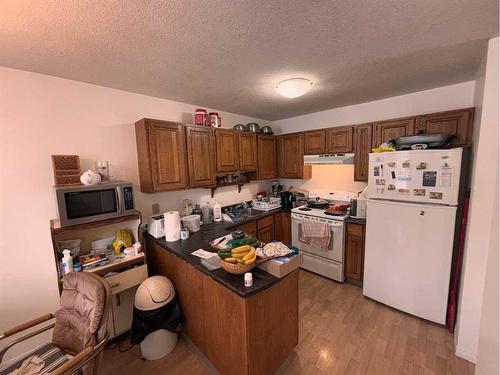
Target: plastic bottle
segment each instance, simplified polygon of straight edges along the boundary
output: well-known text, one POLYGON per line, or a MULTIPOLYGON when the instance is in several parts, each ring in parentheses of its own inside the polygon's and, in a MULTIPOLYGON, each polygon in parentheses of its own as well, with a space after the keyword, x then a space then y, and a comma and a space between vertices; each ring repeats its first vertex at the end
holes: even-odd
POLYGON ((199 215, 200 219, 200 225, 204 224, 203 223, 202 216, 203 214, 199 204, 196 204, 194 209, 193 210, 193 214, 195 215, 199 215))
POLYGON ((214 220, 215 222, 219 222, 222 221, 222 212, 221 205, 217 202, 216 201, 213 208, 213 212, 214 220))
POLYGON ((244 276, 244 283, 246 287, 251 287, 253 284, 253 277, 251 273, 245 273, 244 276))
POLYGON ((202 208, 202 212, 203 224, 211 224, 210 211, 211 208, 209 202, 207 202, 202 208))
POLYGON ((62 258, 63 264, 64 274, 67 274, 73 271, 73 261, 70 250, 65 249, 62 253, 63 253, 63 260, 62 258))

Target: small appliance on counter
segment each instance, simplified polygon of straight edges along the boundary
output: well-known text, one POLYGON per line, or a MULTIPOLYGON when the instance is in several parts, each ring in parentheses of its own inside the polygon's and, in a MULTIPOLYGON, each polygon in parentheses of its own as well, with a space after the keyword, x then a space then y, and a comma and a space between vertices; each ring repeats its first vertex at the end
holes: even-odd
POLYGON ((151 216, 148 221, 148 233, 155 238, 160 238, 165 236, 164 221, 164 215, 162 214, 160 215, 151 216))
POLYGON ((281 204, 282 207, 287 208, 293 208, 292 205, 292 199, 293 195, 292 192, 288 191, 282 191, 284 192, 280 192, 281 204))
POLYGON ((366 205, 367 201, 365 197, 358 196, 358 197, 350 199, 350 217, 357 218, 366 218, 366 205))

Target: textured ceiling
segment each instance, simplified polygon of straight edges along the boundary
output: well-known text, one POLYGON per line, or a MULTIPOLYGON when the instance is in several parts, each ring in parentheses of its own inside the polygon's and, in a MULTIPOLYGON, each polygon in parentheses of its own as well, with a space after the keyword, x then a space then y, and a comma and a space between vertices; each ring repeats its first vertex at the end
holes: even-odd
POLYGON ((209 107, 270 120, 278 119, 469 80, 473 79, 488 38, 498 35, 498 0, 359 0, 355 1, 259 0, 179 0, 173 1, 119 0, 113 1, 67 0, 26 1, 22 0, 0 0, 0 65, 37 72, 209 107), (309 78, 314 82, 313 89, 305 96, 294 99, 281 98, 273 89, 277 81, 298 76, 309 78))

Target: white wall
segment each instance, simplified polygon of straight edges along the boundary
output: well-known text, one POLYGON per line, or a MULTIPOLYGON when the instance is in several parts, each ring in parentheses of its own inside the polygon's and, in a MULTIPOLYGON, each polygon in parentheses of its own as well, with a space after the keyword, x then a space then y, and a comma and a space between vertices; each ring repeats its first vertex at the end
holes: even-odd
MULTIPOLYGON (((478 350, 476 370, 475 375, 491 375, 500 373, 499 364, 499 354, 500 350, 499 341, 499 210, 499 198, 497 194, 494 203, 494 217, 491 226, 491 240, 488 253, 486 277, 484 287, 483 300, 478 346, 478 350)), ((499 187, 498 174, 497 172, 496 185, 496 191, 499 187)))
MULTIPOLYGON (((286 133, 338 126, 357 124, 395 118, 462 108, 474 107, 474 81, 462 83, 379 100, 375 101, 318 112, 273 122, 273 128, 279 133, 286 133)), ((313 171, 313 180, 284 180, 285 185, 305 189, 312 189, 329 188, 357 192, 366 187, 366 183, 353 181, 353 166, 343 166, 331 165, 329 166, 314 166, 313 171)))
MULTIPOLYGON (((0 67, 0 125, 2 143, 0 149, 0 247, 0 331, 10 326, 47 312, 55 311, 58 300, 58 290, 48 221, 57 216, 53 188, 51 154, 80 154, 82 168, 93 168, 94 160, 107 160, 114 164, 116 178, 134 182, 137 207, 146 219, 151 213, 151 203, 159 202, 163 210, 180 208, 181 198, 188 198, 205 202, 210 192, 209 188, 150 195, 140 193, 136 151, 134 123, 144 117, 176 121, 192 122, 192 114, 196 106, 23 71, 0 67)), ((266 184, 253 183, 244 187, 240 195, 235 188, 227 187, 217 191, 215 197, 223 205, 248 199, 266 184)), ((224 126, 230 127, 239 122, 244 123, 254 121, 264 125, 268 122, 228 113, 220 112, 224 126)))
POLYGON ((498 107, 499 103, 498 72, 499 67, 498 54, 498 37, 489 41, 488 49, 478 73, 475 96, 476 118, 474 126, 474 142, 470 208, 467 229, 462 276, 455 337, 456 351, 457 355, 474 362, 477 356, 479 333, 488 251, 493 236, 492 227, 493 216, 497 208, 492 204, 498 193, 498 189, 495 185, 495 178, 498 174, 498 160, 499 126, 498 107))

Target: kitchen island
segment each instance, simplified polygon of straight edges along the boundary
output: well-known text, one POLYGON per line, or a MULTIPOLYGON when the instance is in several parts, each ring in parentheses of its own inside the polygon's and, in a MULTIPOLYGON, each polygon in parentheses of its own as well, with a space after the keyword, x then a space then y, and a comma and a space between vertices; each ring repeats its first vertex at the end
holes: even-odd
POLYGON ((231 232, 230 226, 224 223, 202 225, 200 232, 192 233, 190 239, 167 243, 164 238, 156 239, 146 233, 144 236, 149 274, 167 276, 174 284, 186 318, 184 332, 204 355, 221 374, 272 374, 280 367, 298 343, 298 269, 282 278, 277 278, 258 268, 253 268, 253 287, 244 287, 243 275, 232 275, 221 269, 210 271, 200 264, 200 259, 190 254, 197 249, 211 250, 207 242, 231 232))

